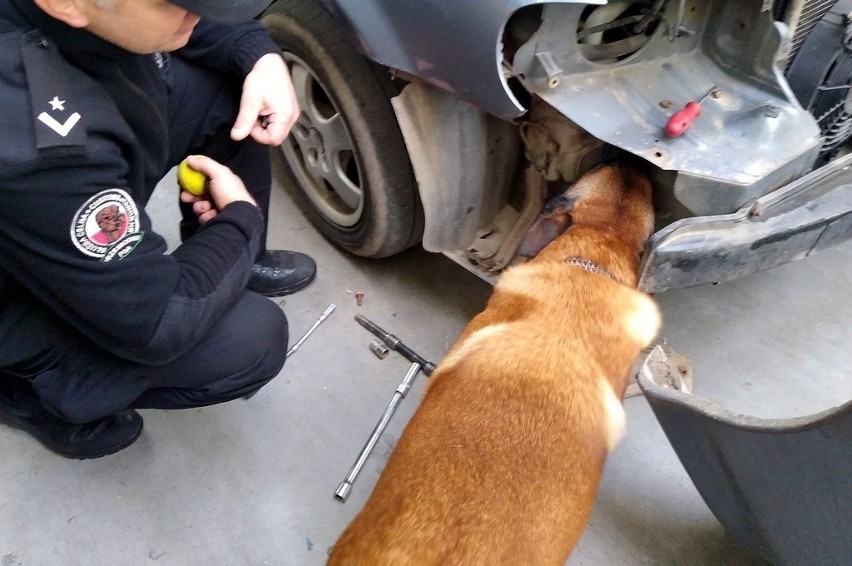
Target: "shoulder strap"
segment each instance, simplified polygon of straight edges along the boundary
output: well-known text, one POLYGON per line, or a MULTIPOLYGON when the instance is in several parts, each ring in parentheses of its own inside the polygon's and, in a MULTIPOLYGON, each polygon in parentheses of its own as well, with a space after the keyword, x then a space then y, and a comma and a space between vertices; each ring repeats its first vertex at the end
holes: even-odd
POLYGON ((22 39, 21 51, 28 84, 38 149, 62 148, 73 153, 82 150, 86 143, 86 129, 80 122, 81 115, 77 110, 83 101, 74 99, 76 92, 72 87, 66 73, 66 63, 53 44, 36 29, 25 34, 22 39))

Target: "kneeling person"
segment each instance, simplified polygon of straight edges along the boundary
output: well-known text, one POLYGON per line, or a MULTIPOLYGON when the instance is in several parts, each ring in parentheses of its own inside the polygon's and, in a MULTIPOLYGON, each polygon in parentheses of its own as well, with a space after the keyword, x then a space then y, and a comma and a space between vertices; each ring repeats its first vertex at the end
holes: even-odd
POLYGON ((270 180, 268 146, 281 144, 299 113, 287 68, 276 45, 253 18, 269 1, 177 0, 171 3, 154 0, 0 0, 0 32, 9 48, 0 53, 0 104, 7 113, 0 134, 7 141, 0 151, 0 422, 26 431, 56 453, 73 458, 95 458, 118 451, 134 442, 142 430, 141 408, 178 409, 219 403, 252 394, 280 372, 287 353, 287 320, 278 306, 261 295, 274 296, 298 291, 314 279, 316 264, 303 253, 265 249, 270 180), (180 194, 182 244, 169 255, 163 238, 154 232, 144 208, 161 177, 185 157, 194 154, 189 164, 210 178, 206 195, 180 194))

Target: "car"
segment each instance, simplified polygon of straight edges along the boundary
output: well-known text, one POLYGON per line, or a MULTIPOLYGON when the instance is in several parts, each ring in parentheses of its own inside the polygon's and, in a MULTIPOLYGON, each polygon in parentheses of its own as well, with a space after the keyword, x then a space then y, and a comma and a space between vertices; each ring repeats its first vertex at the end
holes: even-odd
POLYGON ((651 293, 728 280, 807 256, 852 238, 852 157, 846 149, 852 132, 852 33, 849 0, 629 0, 618 2, 545 2, 529 0, 434 0, 428 3, 393 0, 275 0, 259 18, 281 49, 291 71, 302 115, 274 158, 274 172, 313 224, 331 241, 356 255, 375 258, 390 256, 419 243, 428 251, 445 254, 489 282, 517 260, 519 242, 548 199, 596 164, 615 159, 636 163, 652 180, 657 218, 640 270, 640 288, 651 293))

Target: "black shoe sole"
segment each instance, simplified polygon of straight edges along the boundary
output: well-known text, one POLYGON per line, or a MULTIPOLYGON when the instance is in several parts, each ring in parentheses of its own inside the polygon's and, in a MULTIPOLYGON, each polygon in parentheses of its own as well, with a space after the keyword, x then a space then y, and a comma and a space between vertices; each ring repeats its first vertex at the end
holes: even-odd
POLYGON ((41 430, 35 425, 26 421, 21 420, 0 412, 0 423, 4 424, 12 428, 26 433, 52 452, 69 459, 84 460, 95 459, 113 454, 131 445, 138 439, 141 434, 143 426, 140 425, 136 431, 131 437, 127 438, 116 444, 102 449, 95 452, 85 453, 64 450, 61 446, 55 444, 44 438, 41 430))

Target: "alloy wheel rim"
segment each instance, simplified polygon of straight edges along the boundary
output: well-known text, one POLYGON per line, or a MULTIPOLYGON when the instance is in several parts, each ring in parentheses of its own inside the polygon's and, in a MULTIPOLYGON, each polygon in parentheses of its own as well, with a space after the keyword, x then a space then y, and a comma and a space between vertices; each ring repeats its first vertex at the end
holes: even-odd
POLYGON ((305 62, 294 54, 285 52, 284 57, 288 64, 300 109, 299 118, 280 148, 304 193, 318 211, 331 222, 341 227, 350 228, 358 223, 363 213, 365 192, 356 147, 345 120, 326 88, 305 62))

